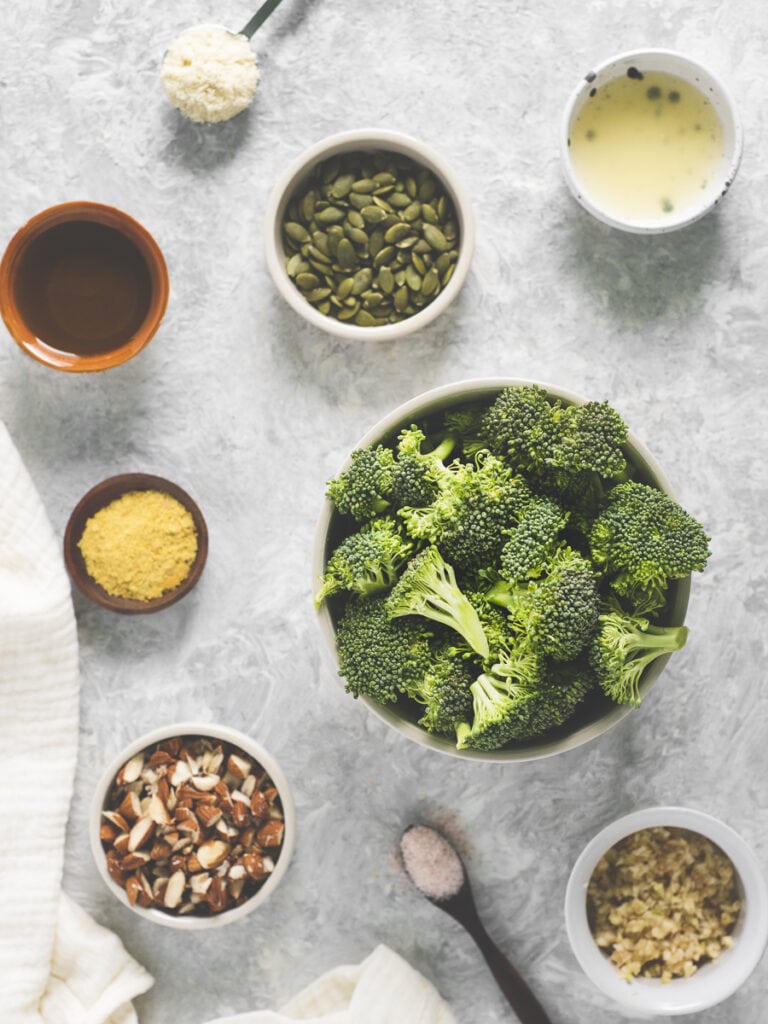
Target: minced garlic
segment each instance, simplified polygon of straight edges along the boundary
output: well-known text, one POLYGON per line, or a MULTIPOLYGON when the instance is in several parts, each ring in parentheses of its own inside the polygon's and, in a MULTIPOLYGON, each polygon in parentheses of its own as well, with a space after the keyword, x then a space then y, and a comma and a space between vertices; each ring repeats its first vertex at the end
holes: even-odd
POLYGON ((176 499, 165 492, 146 490, 129 492, 111 502, 88 519, 78 545, 84 559, 87 572, 100 587, 112 596, 148 601, 161 596, 178 585, 188 576, 198 548, 197 533, 191 513, 176 499))

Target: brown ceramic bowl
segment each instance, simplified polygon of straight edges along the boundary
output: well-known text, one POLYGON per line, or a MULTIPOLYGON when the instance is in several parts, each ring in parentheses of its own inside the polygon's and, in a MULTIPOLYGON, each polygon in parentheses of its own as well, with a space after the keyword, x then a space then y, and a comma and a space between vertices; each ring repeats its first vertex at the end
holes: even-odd
POLYGON ((206 523, 198 506, 188 493, 176 484, 162 477, 143 473, 125 473, 106 479, 88 491, 75 507, 66 526, 63 543, 65 564, 73 582, 83 594, 98 605, 120 613, 135 614, 154 612, 173 604, 186 595, 198 582, 207 558, 208 538, 206 523), (82 536, 87 520, 101 509, 128 492, 145 490, 160 491, 178 500, 191 514, 196 528, 198 544, 196 556, 187 575, 179 585, 158 597, 146 601, 110 595, 88 573, 78 543, 82 536))
MULTIPOLYGON (((111 206, 85 201, 77 201, 54 206, 37 214, 12 237, 0 263, 0 313, 11 335, 21 348, 38 361, 55 369, 71 372, 88 372, 104 370, 126 362, 144 348, 157 331, 166 309, 169 293, 168 271, 161 250, 147 230, 129 215, 111 206), (99 345, 68 346, 65 341, 44 340, 37 335, 45 332, 29 324, 30 314, 23 313, 22 280, 29 280, 29 266, 35 245, 38 249, 75 222, 87 224, 92 238, 96 226, 113 231, 100 233, 113 239, 130 257, 141 278, 141 305, 113 334, 120 340, 99 345)), ((59 249, 55 271, 59 275, 57 287, 70 303, 73 295, 81 294, 80 305, 71 304, 80 315, 83 305, 96 301, 104 317, 121 307, 112 292, 104 292, 108 282, 110 288, 119 287, 121 264, 116 260, 112 277, 105 279, 100 256, 89 253, 90 266, 96 265, 101 275, 98 281, 89 280, 87 289, 81 288, 82 279, 73 286, 72 276, 83 264, 70 263, 66 258, 73 248, 64 243, 64 257, 59 249)), ((40 295, 49 294, 50 283, 47 279, 45 288, 40 287, 40 295)))

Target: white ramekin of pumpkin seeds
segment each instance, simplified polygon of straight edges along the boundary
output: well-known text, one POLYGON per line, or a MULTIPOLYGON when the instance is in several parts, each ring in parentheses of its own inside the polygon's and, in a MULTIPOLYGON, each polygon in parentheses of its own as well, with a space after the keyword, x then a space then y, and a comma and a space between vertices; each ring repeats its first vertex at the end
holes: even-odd
POLYGON ((298 157, 281 176, 269 199, 266 217, 266 251, 268 267, 279 292, 296 312, 322 330, 350 340, 393 340, 426 326, 451 304, 466 279, 474 248, 474 223, 470 203, 463 187, 441 156, 416 139, 397 132, 369 129, 343 132, 321 140, 298 157))

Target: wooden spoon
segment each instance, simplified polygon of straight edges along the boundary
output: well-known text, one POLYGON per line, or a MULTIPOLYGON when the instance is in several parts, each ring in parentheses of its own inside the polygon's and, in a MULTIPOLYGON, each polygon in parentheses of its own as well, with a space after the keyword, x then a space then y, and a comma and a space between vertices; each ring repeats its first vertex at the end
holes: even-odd
MULTIPOLYGON (((447 859, 445 867, 454 869, 454 878, 461 879, 457 890, 448 895, 434 895, 427 891, 423 881, 418 881, 419 873, 412 870, 414 866, 401 843, 404 866, 411 879, 422 894, 436 906, 447 913, 463 926, 474 940, 485 959, 499 987, 518 1017, 521 1024, 551 1024, 551 1020, 525 981, 488 935, 478 915, 465 866, 451 844, 435 830, 428 829, 445 844, 444 850, 436 839, 431 853, 447 859), (455 858, 455 863, 450 863, 451 855, 455 858), (458 874, 459 864, 462 874, 458 874)), ((425 830, 425 826, 410 826, 404 835, 414 827, 425 830)))

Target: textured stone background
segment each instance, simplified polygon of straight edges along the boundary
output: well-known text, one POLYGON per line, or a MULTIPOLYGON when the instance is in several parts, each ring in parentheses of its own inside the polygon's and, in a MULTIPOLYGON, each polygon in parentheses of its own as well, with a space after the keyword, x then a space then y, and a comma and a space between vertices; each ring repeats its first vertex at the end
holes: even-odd
MULTIPOLYGON (((768 858, 766 642, 766 497, 768 242, 768 29, 762 0, 587 0, 434 0, 364 3, 347 0, 286 0, 255 39, 263 83, 251 112, 218 128, 185 124, 166 102, 157 79, 162 50, 181 29, 201 21, 222 21, 237 30, 252 13, 247 3, 138 3, 132 0, 10 0, 0 6, 0 182, 0 236, 4 243, 29 216, 53 203, 80 197, 119 205, 147 224, 166 253, 172 280, 171 306, 157 338, 135 361, 103 375, 80 377, 52 372, 24 356, 6 335, 0 354, 0 410, 60 532, 80 494, 103 477, 125 470, 152 470, 175 478, 195 495, 208 518, 212 548, 203 581, 187 600, 155 617, 119 618, 75 598, 82 646, 81 755, 67 846, 65 886, 156 975, 156 986, 137 1003, 142 1024, 198 1024, 218 1015, 278 1004, 331 965, 361 960, 379 941, 389 943, 434 981, 466 1024, 511 1019, 469 938, 405 884, 393 855, 402 826, 419 818, 445 824, 466 855, 487 928, 533 984, 556 1024, 614 1022, 618 1013, 582 975, 567 943, 560 909, 569 868, 583 845, 607 821, 638 806, 671 801, 722 816, 768 858), (461 763, 408 744, 343 693, 324 654, 311 605, 310 550, 325 481, 368 427, 395 405, 437 384, 489 374, 533 378, 612 402, 656 454, 685 504, 713 535, 711 566, 694 582, 688 620, 692 637, 642 707, 603 738, 556 759, 508 767, 461 763), (262 216, 273 180, 303 148, 330 132, 372 124, 423 137, 452 163, 474 197, 479 240, 471 274, 458 303, 425 332, 393 345, 345 344, 305 326, 274 293, 262 254, 262 216), (146 925, 114 901, 96 875, 87 846, 87 811, 96 775, 119 748, 145 729, 193 716, 251 731, 281 760, 296 790, 300 832, 296 858, 281 889, 260 913, 224 931, 196 937, 146 925), (558 164, 558 126, 567 94, 590 64, 643 44, 681 49, 707 63, 731 85, 743 117, 746 152, 736 184, 718 212, 678 235, 653 238, 624 237, 593 222, 568 196, 558 164)), ((737 995, 696 1019, 705 1024, 762 1022, 768 967, 764 961, 737 995)))

